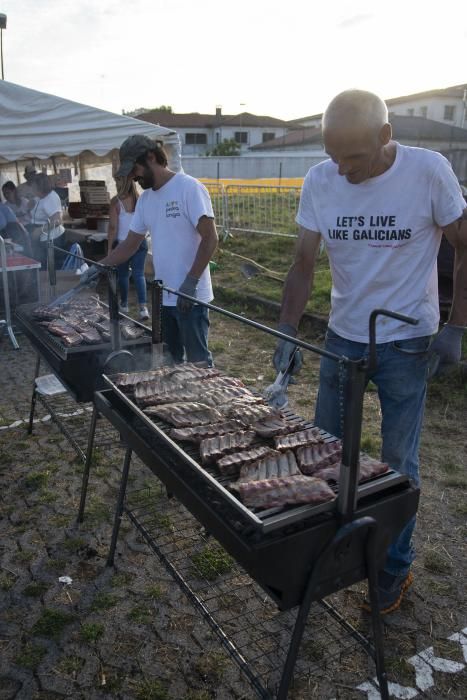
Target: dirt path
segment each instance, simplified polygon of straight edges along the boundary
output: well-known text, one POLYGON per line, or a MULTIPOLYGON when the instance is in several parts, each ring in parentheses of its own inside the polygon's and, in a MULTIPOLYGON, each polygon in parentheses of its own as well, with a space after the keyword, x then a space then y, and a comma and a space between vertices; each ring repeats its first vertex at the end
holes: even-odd
MULTIPOLYGON (((235 665, 225 656, 213 634, 127 520, 123 522, 115 569, 105 568, 122 451, 116 434, 113 448, 99 450, 93 470, 86 519, 81 527, 76 522, 82 466, 67 441, 50 422, 38 421, 32 438, 25 435, 24 425, 0 430, 1 515, 0 519, 0 698, 121 698, 202 700, 255 697, 235 665), (58 583, 61 575, 71 576, 71 586, 58 583)), ((430 386, 422 448, 423 493, 416 535, 418 557, 414 567, 415 585, 400 609, 385 622, 386 652, 390 680, 415 688, 415 669, 406 660, 431 646, 435 655, 464 664, 460 643, 446 639, 467 626, 465 574, 466 566, 467 513, 465 502, 467 451, 465 432, 467 421, 467 392, 454 379, 430 386)), ((373 671, 365 656, 353 645, 346 654, 335 640, 337 657, 331 661, 329 642, 318 636, 307 637, 300 667, 303 671, 309 661, 313 670, 300 676, 291 697, 298 699, 364 698, 366 694, 356 689, 373 671)), ((215 319, 212 324, 211 346, 218 366, 261 390, 275 377, 270 363, 273 341, 235 323, 215 319)), ((2 357, 0 412, 1 428, 26 417, 35 357, 22 336, 20 352, 13 352, 4 340, 0 346, 2 357)), ((174 534, 180 513, 161 495, 156 479, 136 460, 130 476, 132 493, 150 487, 158 506, 158 527, 174 534)), ((290 389, 291 406, 308 418, 312 417, 318 368, 317 360, 308 357, 299 384, 290 389)), ((432 685, 419 698, 467 698, 466 670, 456 673, 434 672, 432 685)), ((366 394, 363 447, 375 455, 379 446, 379 410, 375 391, 366 394)), ((341 593, 336 600, 357 628, 366 631, 369 622, 360 609, 362 586, 341 593)), ((85 436, 89 411, 67 420, 85 436)), ((197 528, 185 512, 181 536, 197 528)), ((267 604, 263 612, 275 626, 275 610, 267 604)), ((224 605, 229 609, 235 602, 224 593, 224 605)), ((248 584, 232 571, 241 590, 248 584)), ((315 623, 318 627, 323 614, 318 611, 315 623)), ((38 418, 44 418, 45 412, 39 407, 38 418)), ((271 639, 280 627, 272 627, 271 639)))

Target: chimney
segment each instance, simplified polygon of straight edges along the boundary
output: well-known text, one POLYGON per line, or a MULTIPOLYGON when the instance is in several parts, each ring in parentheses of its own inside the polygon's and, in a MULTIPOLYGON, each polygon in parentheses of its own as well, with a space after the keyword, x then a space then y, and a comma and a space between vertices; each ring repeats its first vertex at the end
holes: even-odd
POLYGON ((217 107, 216 105, 216 110, 215 114, 217 119, 220 119, 222 115, 222 107, 223 106, 219 105, 217 107))

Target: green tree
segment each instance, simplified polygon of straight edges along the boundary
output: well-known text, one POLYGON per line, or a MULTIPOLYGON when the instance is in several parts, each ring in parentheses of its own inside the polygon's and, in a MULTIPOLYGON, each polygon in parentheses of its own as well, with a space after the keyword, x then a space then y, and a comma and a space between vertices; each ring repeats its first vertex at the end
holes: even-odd
POLYGON ((233 139, 224 139, 221 143, 217 144, 212 150, 206 153, 207 156, 235 156, 239 155, 240 151, 238 143, 233 139))

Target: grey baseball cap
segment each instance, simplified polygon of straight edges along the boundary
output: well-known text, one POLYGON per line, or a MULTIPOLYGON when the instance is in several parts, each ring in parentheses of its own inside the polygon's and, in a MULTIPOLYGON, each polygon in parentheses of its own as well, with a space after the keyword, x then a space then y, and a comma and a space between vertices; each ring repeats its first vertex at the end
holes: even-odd
POLYGON ((154 148, 155 142, 148 137, 143 135, 134 135, 127 138, 122 144, 119 151, 120 166, 115 176, 123 177, 128 176, 134 167, 137 159, 145 154, 149 150, 154 148))

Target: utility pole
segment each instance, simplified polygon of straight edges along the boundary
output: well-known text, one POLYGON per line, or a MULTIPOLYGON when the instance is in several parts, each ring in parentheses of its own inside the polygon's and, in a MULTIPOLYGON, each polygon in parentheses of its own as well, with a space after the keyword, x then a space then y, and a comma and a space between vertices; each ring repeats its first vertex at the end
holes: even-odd
POLYGON ((0 55, 1 75, 1 79, 4 80, 4 74, 3 53, 3 29, 6 29, 7 25, 7 15, 3 13, 0 13, 0 55))

